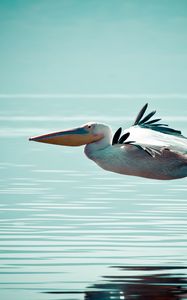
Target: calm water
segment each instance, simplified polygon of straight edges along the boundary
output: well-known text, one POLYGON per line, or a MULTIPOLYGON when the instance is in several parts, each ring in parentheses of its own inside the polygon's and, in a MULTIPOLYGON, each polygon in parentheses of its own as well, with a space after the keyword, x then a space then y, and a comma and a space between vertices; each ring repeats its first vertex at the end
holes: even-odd
MULTIPOLYGON (((128 127, 141 107, 146 101, 142 99, 133 100, 123 99, 118 100, 82 99, 16 99, 0 99, 0 140, 1 146, 0 175, 0 299, 28 300, 55 299, 76 300, 87 299, 153 299, 168 300, 187 299, 187 179, 172 181, 157 181, 119 175, 103 171, 85 157, 82 148, 69 148, 30 142, 26 139, 33 135, 77 126, 89 121, 99 120, 109 124, 116 130, 119 126, 128 127)), ((161 99, 150 101, 150 109, 157 109, 159 115, 175 128, 182 129, 187 136, 187 106, 185 99, 173 101, 169 106, 161 99)))

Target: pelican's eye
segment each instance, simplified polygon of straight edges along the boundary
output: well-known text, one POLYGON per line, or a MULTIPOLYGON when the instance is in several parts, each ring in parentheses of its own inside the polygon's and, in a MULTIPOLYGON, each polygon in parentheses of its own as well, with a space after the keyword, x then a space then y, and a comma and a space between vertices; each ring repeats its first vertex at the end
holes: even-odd
POLYGON ((87 125, 88 130, 89 129, 92 129, 94 127, 92 126, 94 125, 91 124, 87 125))

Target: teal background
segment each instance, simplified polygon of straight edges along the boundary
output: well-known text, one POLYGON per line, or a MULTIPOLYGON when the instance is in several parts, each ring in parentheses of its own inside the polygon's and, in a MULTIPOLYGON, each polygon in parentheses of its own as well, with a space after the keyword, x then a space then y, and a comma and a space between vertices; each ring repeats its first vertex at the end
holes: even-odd
POLYGON ((187 2, 183 0, 102 0, 12 0, 1 0, 0 5, 0 80, 1 84, 0 89, 1 93, 57 94, 62 93, 99 94, 103 93, 126 94, 186 94, 187 60, 186 54, 187 44, 187 2))

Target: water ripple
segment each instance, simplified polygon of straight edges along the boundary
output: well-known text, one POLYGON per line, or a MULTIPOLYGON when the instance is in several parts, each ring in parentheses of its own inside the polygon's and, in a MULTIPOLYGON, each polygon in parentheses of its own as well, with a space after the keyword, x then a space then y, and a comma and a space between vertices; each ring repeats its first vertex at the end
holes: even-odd
MULTIPOLYGON (((0 181, 0 260, 1 268, 0 273, 1 299, 35 299, 39 300, 48 299, 102 299, 162 299, 181 300, 187 298, 187 291, 186 287, 187 277, 186 261, 187 253, 187 222, 186 179, 164 182, 118 175, 103 171, 84 157, 82 150, 56 147, 49 148, 42 145, 29 144, 25 136, 55 128, 68 122, 68 126, 83 120, 84 116, 66 116, 60 117, 32 115, 27 111, 23 117, 20 113, 13 115, 1 114, 0 119, 3 125, 0 132, 1 137, 7 137, 1 141, 3 150, 0 165, 1 176, 0 181), (51 127, 47 122, 53 122, 51 127)), ((174 121, 183 122, 182 128, 186 128, 186 117, 174 121)), ((116 127, 118 121, 114 118, 110 120, 116 127)))

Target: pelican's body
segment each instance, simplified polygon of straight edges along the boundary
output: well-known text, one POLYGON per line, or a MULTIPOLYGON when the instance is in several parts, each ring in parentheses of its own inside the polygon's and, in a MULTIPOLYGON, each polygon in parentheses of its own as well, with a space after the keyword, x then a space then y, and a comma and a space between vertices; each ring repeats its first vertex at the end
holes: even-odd
POLYGON ((121 132, 121 127, 112 138, 112 132, 110 127, 104 124, 93 123, 89 123, 77 129, 69 130, 31 138, 31 140, 47 143, 75 146, 85 144, 85 153, 88 158, 92 160, 105 170, 122 174, 130 175, 162 180, 182 178, 187 176, 187 140, 179 131, 166 127, 166 125, 157 123, 160 119, 149 121, 152 116, 155 112, 151 113, 143 119, 142 118, 148 105, 145 105, 139 113, 133 126, 123 132, 123 134, 120 138, 121 132))
MULTIPOLYGON (((85 146, 85 155, 94 161, 101 167, 106 170, 122 174, 138 176, 156 179, 172 179, 181 178, 187 176, 187 155, 184 153, 187 152, 187 140, 180 138, 173 138, 173 136, 167 136, 167 143, 165 140, 165 134, 161 133, 156 133, 154 138, 157 138, 157 145, 151 144, 154 150, 159 150, 153 156, 131 144, 123 144, 125 145, 117 144, 113 145, 110 143, 104 147, 99 147, 99 142, 95 145, 91 143, 85 146), (173 147, 169 146, 173 143, 173 147), (178 148, 178 152, 176 152, 176 148, 178 148)), ((132 140, 139 140, 136 137, 140 136, 146 132, 147 137, 151 138, 153 134, 150 129, 129 128, 128 131, 132 137, 132 140)))

